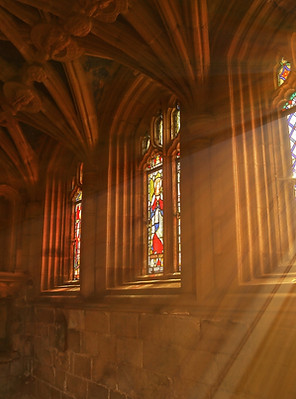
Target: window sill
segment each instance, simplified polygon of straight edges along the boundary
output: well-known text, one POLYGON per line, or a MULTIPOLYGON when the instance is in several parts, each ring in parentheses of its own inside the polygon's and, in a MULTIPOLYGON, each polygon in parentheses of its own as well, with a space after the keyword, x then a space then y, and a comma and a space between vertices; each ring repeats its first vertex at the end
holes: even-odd
POLYGON ((107 294, 111 294, 113 293, 120 294, 118 293, 126 294, 131 291, 134 295, 138 290, 141 295, 144 291, 148 291, 152 293, 155 290, 159 291, 160 290, 170 291, 175 290, 179 290, 181 287, 181 278, 163 279, 159 280, 159 279, 151 279, 147 279, 139 280, 132 282, 127 282, 119 286, 111 288, 107 290, 107 294))

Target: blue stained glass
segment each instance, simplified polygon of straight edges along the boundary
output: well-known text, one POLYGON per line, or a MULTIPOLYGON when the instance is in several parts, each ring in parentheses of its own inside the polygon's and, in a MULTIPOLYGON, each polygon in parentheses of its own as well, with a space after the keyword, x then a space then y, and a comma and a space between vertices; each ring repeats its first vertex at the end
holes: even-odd
POLYGON ((291 64, 283 58, 282 58, 278 72, 278 85, 281 86, 286 80, 291 70, 291 64))
POLYGON ((292 94, 290 98, 286 103, 283 108, 283 110, 285 109, 289 109, 295 106, 296 104, 296 92, 292 94))
MULTIPOLYGON (((296 179, 296 113, 292 113, 287 116, 288 130, 289 130, 290 148, 291 152, 292 170, 292 177, 296 179)), ((296 105, 296 91, 290 98, 290 100, 285 104, 284 109, 289 109, 296 105)), ((294 187, 294 192, 296 197, 296 184, 294 187)))

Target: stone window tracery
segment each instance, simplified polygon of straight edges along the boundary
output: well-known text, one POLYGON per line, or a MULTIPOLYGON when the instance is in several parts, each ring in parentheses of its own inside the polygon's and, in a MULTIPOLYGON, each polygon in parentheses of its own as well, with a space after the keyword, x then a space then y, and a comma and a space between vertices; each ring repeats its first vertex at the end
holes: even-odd
POLYGON ((73 245, 73 280, 80 280, 80 270, 81 248, 81 232, 82 210, 82 176, 83 164, 80 164, 77 171, 77 175, 73 182, 72 199, 73 204, 72 208, 73 216, 73 241, 72 239, 73 245))
POLYGON ((157 276, 164 276, 168 277, 181 271, 181 192, 180 187, 181 173, 179 137, 180 127, 180 108, 178 104, 174 107, 169 109, 164 112, 159 112, 152 120, 150 134, 146 133, 142 139, 142 149, 145 148, 142 152, 143 158, 141 163, 141 167, 143 171, 144 181, 143 189, 144 195, 144 219, 147 223, 144 227, 144 258, 142 274, 150 277, 157 276))

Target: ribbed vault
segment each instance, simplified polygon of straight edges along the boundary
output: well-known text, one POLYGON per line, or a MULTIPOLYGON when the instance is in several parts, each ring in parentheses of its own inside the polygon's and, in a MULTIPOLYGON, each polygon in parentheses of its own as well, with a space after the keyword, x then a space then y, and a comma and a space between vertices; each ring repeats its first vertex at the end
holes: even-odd
POLYGON ((220 83, 224 81, 223 96, 228 82, 227 76, 229 63, 243 62, 258 68, 270 67, 282 44, 286 44, 292 32, 291 17, 287 17, 287 8, 284 1, 249 0, 244 2, 230 1, 225 8, 223 1, 192 0, 188 1, 178 0, 20 0, 16 1, 0 0, 0 73, 1 87, 0 100, 1 148, 3 163, 23 182, 34 184, 38 180, 40 153, 45 148, 41 144, 49 141, 65 147, 81 160, 96 152, 101 142, 105 142, 112 135, 132 135, 142 123, 148 110, 159 104, 160 98, 176 97, 185 109, 189 107, 198 111, 206 105, 210 110, 211 104, 219 111, 223 98, 219 91, 220 83), (39 146, 33 144, 30 128, 37 133, 39 146), (266 51, 261 54, 265 45, 266 51))

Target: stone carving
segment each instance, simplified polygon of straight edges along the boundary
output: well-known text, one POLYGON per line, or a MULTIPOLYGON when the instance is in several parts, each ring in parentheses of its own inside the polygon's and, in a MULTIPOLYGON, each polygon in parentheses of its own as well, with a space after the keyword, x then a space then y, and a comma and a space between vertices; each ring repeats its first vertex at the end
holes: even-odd
POLYGON ((2 111, 0 111, 0 126, 7 126, 9 119, 19 111, 34 113, 40 112, 42 104, 39 96, 33 85, 34 81, 41 83, 46 79, 46 73, 43 67, 38 64, 26 64, 22 69, 21 73, 15 72, 14 80, 15 78, 19 81, 12 80, 4 81, 3 88, 3 95, 1 101, 2 111))
POLYGON ((111 23, 114 22, 119 14, 126 11, 128 5, 127 0, 78 0, 71 13, 58 23, 41 23, 33 27, 31 31, 31 39, 33 44, 39 51, 44 61, 51 59, 62 62, 66 62, 74 60, 78 58, 83 54, 83 50, 75 40, 75 37, 84 37, 88 35, 92 28, 93 19, 97 19, 103 22, 111 23))
POLYGON ((77 37, 82 37, 86 36, 90 33, 92 26, 92 21, 90 17, 91 16, 74 13, 76 14, 74 14, 70 15, 67 19, 64 25, 64 29, 70 34, 77 37))
POLYGON ((115 21, 117 17, 120 13, 124 13, 128 7, 128 0, 79 0, 81 11, 88 15, 93 17, 103 22, 111 23, 115 21))
POLYGON ((35 46, 40 52, 43 56, 44 61, 51 59, 58 61, 65 62, 73 60, 80 57, 83 53, 83 48, 82 50, 68 32, 67 33, 63 27, 55 24, 42 23, 37 25, 32 29, 31 34, 31 38, 32 42, 35 46))
POLYGON ((36 64, 29 64, 24 67, 24 71, 23 73, 22 80, 24 84, 30 84, 35 81, 40 83, 45 81, 47 77, 46 73, 42 65, 36 64))
POLYGON ((8 82, 4 83, 3 88, 3 92, 9 104, 13 111, 13 115, 19 111, 22 111, 32 113, 38 113, 41 109, 41 101, 37 93, 34 88, 26 85, 22 83, 11 81, 13 82, 8 82))

